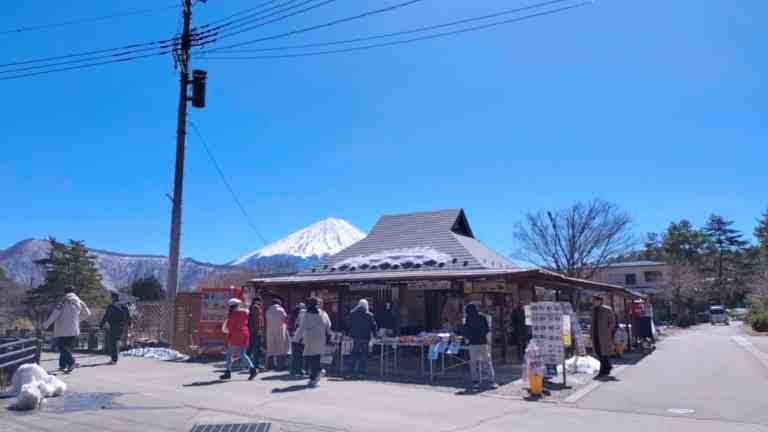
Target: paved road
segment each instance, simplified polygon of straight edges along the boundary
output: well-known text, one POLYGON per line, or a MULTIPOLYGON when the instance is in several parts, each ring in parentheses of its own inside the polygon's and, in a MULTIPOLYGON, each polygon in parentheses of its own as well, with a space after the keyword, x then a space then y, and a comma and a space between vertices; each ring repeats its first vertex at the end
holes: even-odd
POLYGON ((763 343, 757 338, 745 337, 737 325, 719 326, 704 325, 680 332, 660 344, 656 352, 642 360, 637 366, 624 369, 616 379, 620 381, 606 383, 576 403, 578 408, 670 416, 670 409, 694 410, 683 416, 700 419, 711 419, 729 422, 768 425, 768 369, 755 354, 755 343, 763 343))
MULTIPOLYGON (((655 353, 635 365, 627 366, 619 375, 619 381, 599 384, 593 390, 574 403, 555 404, 486 396, 468 396, 416 386, 368 382, 325 381, 320 388, 310 390, 278 375, 265 375, 250 383, 238 374, 232 382, 220 383, 211 365, 167 363, 141 359, 123 359, 118 366, 83 367, 67 378, 70 389, 66 397, 51 399, 46 409, 31 413, 15 413, 0 409, 0 432, 29 431, 53 432, 68 431, 187 431, 196 423, 272 420, 281 423, 285 432, 382 432, 386 431, 485 432, 508 430, 570 431, 577 432, 643 432, 647 431, 692 432, 768 432, 768 406, 765 402, 768 379, 768 357, 764 365, 750 350, 749 339, 740 337, 735 327, 701 327, 679 333, 662 343, 655 353), (693 409, 693 413, 685 415, 669 413, 668 408, 693 409)), ((106 360, 100 357, 89 361, 89 365, 106 360)))

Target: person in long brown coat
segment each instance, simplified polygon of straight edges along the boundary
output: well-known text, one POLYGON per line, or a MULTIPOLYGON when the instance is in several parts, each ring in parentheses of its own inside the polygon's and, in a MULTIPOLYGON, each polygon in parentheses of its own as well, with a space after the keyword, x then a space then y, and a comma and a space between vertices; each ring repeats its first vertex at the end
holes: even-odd
POLYGON ((616 328, 616 320, 615 315, 611 307, 603 304, 603 299, 598 296, 593 296, 593 304, 591 326, 592 339, 594 351, 600 362, 600 369, 597 377, 605 377, 609 375, 612 368, 609 357, 614 353, 615 346, 614 341, 614 335, 616 328))

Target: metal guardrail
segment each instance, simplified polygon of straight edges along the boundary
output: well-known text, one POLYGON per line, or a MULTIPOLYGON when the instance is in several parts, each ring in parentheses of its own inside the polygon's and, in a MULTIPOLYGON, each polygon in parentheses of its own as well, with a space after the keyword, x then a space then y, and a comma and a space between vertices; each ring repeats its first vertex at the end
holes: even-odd
POLYGON ((40 363, 42 348, 42 340, 37 338, 29 338, 16 340, 2 343, 4 338, 0 338, 0 388, 4 388, 16 369, 23 364, 32 363, 40 363))

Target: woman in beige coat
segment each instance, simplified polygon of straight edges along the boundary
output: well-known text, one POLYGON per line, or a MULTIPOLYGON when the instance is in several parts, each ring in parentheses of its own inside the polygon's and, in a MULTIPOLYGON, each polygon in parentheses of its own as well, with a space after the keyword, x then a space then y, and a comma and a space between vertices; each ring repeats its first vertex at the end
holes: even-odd
POLYGON ((304 352, 303 352, 305 363, 309 370, 310 375, 309 386, 313 387, 317 385, 319 381, 321 372, 321 357, 325 351, 327 340, 331 330, 331 321, 326 312, 319 308, 322 306, 317 298, 310 298, 307 303, 307 309, 302 319, 295 338, 297 341, 301 341, 304 345, 304 352))
POLYGON ((275 370, 284 370, 287 356, 290 351, 290 338, 287 327, 287 314, 282 305, 282 301, 276 298, 272 302, 272 306, 266 311, 266 345, 267 351, 266 356, 267 368, 272 368, 275 370))

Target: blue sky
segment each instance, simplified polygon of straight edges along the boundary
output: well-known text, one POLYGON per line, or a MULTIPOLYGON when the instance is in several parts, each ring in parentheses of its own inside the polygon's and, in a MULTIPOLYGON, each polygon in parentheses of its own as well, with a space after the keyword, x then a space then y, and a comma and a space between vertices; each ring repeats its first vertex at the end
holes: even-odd
MULTIPOLYGON (((453 207, 465 207, 477 237, 504 255, 514 251, 513 227, 526 211, 558 207, 599 196, 633 213, 637 233, 663 230, 670 221, 687 218, 700 226, 713 211, 735 220, 739 229, 751 233, 755 218, 768 207, 768 106, 765 1, 678 0, 673 1, 602 1, 567 12, 476 33, 354 53, 289 59, 227 61, 193 57, 193 66, 209 71, 208 107, 190 113, 263 236, 271 241, 327 216, 341 217, 368 231, 380 214, 453 207)), ((90 246, 130 253, 167 254, 174 153, 178 83, 169 57, 10 81, 1 81, 0 180, 0 249, 24 238, 52 236, 85 240, 90 246)), ((187 160, 182 255, 222 263, 262 246, 227 192, 197 137, 190 133, 187 160)), ((169 10, 154 14, 19 34, 1 34, 3 63, 166 38, 177 30, 177 12, 169 10)), ((264 47, 342 39, 445 22, 527 4, 519 0, 427 0, 398 11, 289 38, 263 43, 264 47)), ((46 2, 45 10, 35 2, 12 2, 0 17, 0 31, 152 7, 157 1, 46 2)), ((396 2, 339 0, 310 12, 232 39, 245 40, 320 23, 396 2)), ((254 5, 254 1, 211 1, 195 6, 194 21, 199 25, 254 5)))

